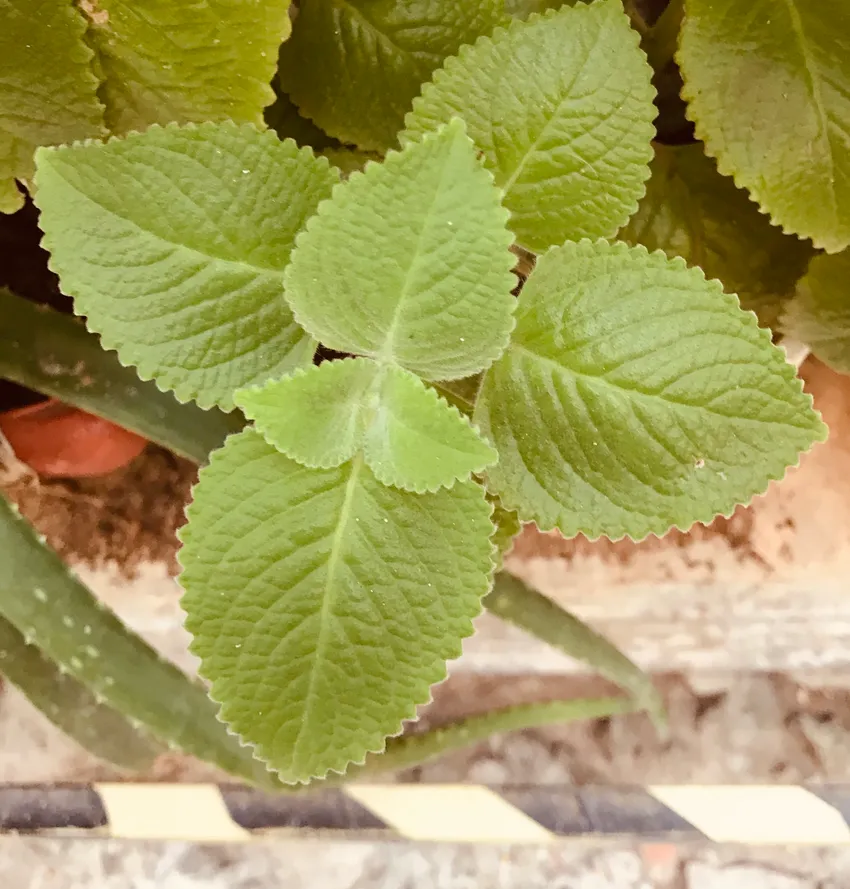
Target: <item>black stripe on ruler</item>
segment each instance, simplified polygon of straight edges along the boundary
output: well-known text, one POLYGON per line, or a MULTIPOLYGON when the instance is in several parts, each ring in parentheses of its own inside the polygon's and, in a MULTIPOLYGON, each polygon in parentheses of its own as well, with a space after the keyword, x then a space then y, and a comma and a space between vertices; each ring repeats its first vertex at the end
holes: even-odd
POLYGON ((647 839, 656 838, 704 838, 698 829, 640 787, 548 787, 538 786, 494 788, 502 797, 553 833, 564 836, 589 835, 632 835, 647 839))
POLYGON ((107 826, 107 816, 100 797, 92 787, 82 785, 76 786, 0 785, 0 832, 34 832, 64 828, 91 829, 107 826))

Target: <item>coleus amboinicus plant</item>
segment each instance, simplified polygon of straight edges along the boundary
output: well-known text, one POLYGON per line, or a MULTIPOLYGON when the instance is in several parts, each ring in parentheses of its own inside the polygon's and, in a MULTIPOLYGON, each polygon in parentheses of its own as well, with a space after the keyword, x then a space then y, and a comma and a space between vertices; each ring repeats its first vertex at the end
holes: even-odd
POLYGON ((66 293, 107 347, 182 400, 243 411, 250 424, 214 453, 195 490, 180 556, 188 627, 222 719, 286 782, 302 782, 346 769, 383 745, 427 698, 472 629, 506 540, 494 520, 517 518, 571 535, 639 538, 710 520, 759 494, 826 431, 790 365, 738 299, 681 260, 612 239, 635 211, 648 177, 654 112, 650 69, 618 0, 599 0, 502 27, 446 61, 407 114, 399 148, 343 181, 326 159, 246 123, 157 126, 122 138, 38 150, 35 187, 46 247, 66 293), (536 254, 535 267, 517 295, 513 248, 536 254))

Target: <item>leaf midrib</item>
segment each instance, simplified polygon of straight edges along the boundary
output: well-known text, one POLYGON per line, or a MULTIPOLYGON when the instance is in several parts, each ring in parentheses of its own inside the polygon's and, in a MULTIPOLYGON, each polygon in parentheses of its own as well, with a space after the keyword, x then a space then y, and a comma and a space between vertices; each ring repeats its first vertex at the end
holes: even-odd
POLYGON ((820 141, 825 147, 829 170, 829 195, 830 211, 833 219, 838 219, 839 215, 835 190, 835 159, 833 153, 832 142, 829 132, 829 121, 822 94, 821 79, 810 56, 802 19, 797 6, 797 0, 784 0, 789 13, 793 30, 798 44, 811 89, 812 97, 821 126, 821 134, 820 141))
POLYGON ((627 398, 653 403, 661 402, 675 408, 703 412, 729 420, 773 426, 781 425, 805 431, 809 426, 798 426, 787 423, 780 423, 774 420, 763 420, 753 417, 736 417, 713 410, 709 407, 671 399, 663 395, 656 395, 620 386, 602 376, 583 373, 528 348, 515 341, 511 346, 508 354, 515 352, 521 352, 546 365, 555 368, 559 373, 568 374, 576 378, 598 384, 627 398))
POLYGON ((292 751, 292 760, 297 769, 300 747, 311 727, 310 710, 316 694, 316 685, 321 666, 325 659, 325 653, 328 643, 328 631, 329 619, 339 595, 339 586, 336 582, 336 574, 343 557, 348 529, 352 516, 355 497, 358 488, 359 478, 364 466, 363 453, 358 453, 352 461, 350 471, 332 540, 328 559, 319 617, 319 631, 313 656, 311 660, 309 681, 305 694, 301 721, 292 751))
POLYGON ((232 266, 249 271, 255 275, 275 275, 281 279, 281 287, 285 269, 255 264, 242 260, 233 259, 216 255, 210 251, 201 250, 192 246, 168 239, 143 227, 140 223, 135 220, 115 211, 96 200, 90 195, 76 187, 67 177, 63 176, 55 165, 51 165, 53 173, 72 191, 101 211, 109 217, 120 221, 134 228, 138 233, 170 248, 185 251, 206 261, 232 266))

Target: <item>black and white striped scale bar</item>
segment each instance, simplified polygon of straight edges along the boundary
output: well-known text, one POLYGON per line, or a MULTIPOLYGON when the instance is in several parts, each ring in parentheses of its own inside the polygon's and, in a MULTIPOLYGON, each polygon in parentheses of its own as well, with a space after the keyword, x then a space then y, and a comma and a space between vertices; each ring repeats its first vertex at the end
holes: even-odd
POLYGON ((648 844, 702 841, 759 845, 781 844, 850 845, 850 785, 794 786, 648 786, 644 787, 570 786, 503 786, 419 784, 352 784, 342 788, 287 795, 273 795, 247 788, 209 784, 106 783, 86 785, 0 785, 0 832, 145 840, 178 840, 209 843, 246 842, 259 837, 358 839, 467 843, 541 843, 632 838, 648 844))

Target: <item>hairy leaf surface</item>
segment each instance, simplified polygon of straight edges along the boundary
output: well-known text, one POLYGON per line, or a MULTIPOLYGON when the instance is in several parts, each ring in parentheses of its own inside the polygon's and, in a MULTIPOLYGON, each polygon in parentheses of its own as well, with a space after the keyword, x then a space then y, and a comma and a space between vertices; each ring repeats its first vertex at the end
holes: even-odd
POLYGON ((850 244, 850 6, 843 0, 754 0, 745 4, 732 0, 686 0, 686 14, 677 58, 683 73, 689 114, 709 154, 717 158, 720 172, 734 176, 775 222, 787 230, 812 239, 816 245, 834 253, 850 244))
POLYGON ((136 365, 143 379, 154 378, 161 387, 173 390, 179 399, 231 409, 234 389, 259 383, 309 362, 315 345, 295 323, 283 293, 283 275, 296 235, 323 199, 329 197, 338 174, 310 152, 247 125, 223 124, 158 128, 103 144, 89 143, 39 151, 36 181, 42 226, 53 269, 59 274, 63 291, 74 297, 76 311, 87 317, 89 328, 101 334, 104 347, 117 349, 123 362, 136 365))
POLYGON ((33 152, 39 146, 98 136, 104 133, 103 109, 96 97, 97 81, 91 69, 92 53, 84 42, 85 22, 70 0, 0 0, 0 152, 0 212, 11 213, 23 206, 24 198, 14 183, 16 179, 29 180, 34 172, 33 152))
POLYGON ((362 449, 366 463, 381 482, 420 493, 448 486, 495 462, 496 453, 478 434, 467 418, 414 375, 398 367, 380 365, 368 358, 329 362, 237 394, 237 403, 266 439, 280 451, 303 465, 326 468, 340 465, 362 449))
POLYGON ((598 0, 589 6, 566 7, 496 31, 446 61, 414 103, 403 138, 415 137, 458 115, 466 121, 469 133, 505 193, 504 204, 511 212, 511 225, 521 245, 538 251, 572 238, 613 236, 635 210, 649 172, 654 117, 652 73, 619 0, 598 0))
POLYGON ((850 374, 850 250, 834 256, 820 255, 812 261, 807 275, 800 283, 797 295, 787 305, 782 321, 782 329, 796 339, 810 347, 817 357, 836 370, 850 374))
POLYGON ((700 266, 707 277, 719 279, 729 293, 737 293, 743 308, 756 312, 762 324, 775 328, 783 304, 793 293, 814 252, 811 243, 785 234, 760 212, 744 190, 736 187, 732 178, 720 175, 713 160, 705 155, 700 145, 673 147, 656 145, 651 178, 637 212, 618 236, 630 244, 641 244, 651 251, 661 249, 670 257, 681 256, 691 265, 700 266))
POLYGON ((461 122, 455 120, 438 132, 387 156, 384 164, 371 164, 334 189, 332 200, 323 203, 300 237, 285 276, 287 298, 300 324, 327 347, 401 365, 429 380, 454 379, 474 374, 490 364, 505 349, 513 323, 514 309, 511 236, 506 227, 507 216, 489 173, 481 167, 461 122))
POLYGON ((302 0, 292 36, 280 49, 280 81, 283 89, 290 94, 301 112, 338 139, 367 150, 382 151, 395 146, 404 117, 421 86, 446 57, 455 53, 461 45, 470 43, 504 20, 503 0, 479 0, 461 3, 451 0, 302 0))
POLYGON ((734 296, 724 294, 718 281, 706 281, 700 271, 637 247, 586 241, 557 248, 542 256, 520 297, 516 330, 507 354, 487 372, 474 417, 499 452, 499 462, 488 474, 488 485, 508 507, 547 530, 557 527, 563 534, 638 538, 707 521, 762 492, 815 441, 825 438, 825 429, 790 366, 751 313, 741 311, 734 296))
POLYGON ((359 458, 334 469, 307 469, 284 456, 252 429, 231 437, 201 474, 183 537, 181 582, 187 591, 182 601, 203 675, 212 682, 211 696, 222 704, 221 718, 288 782, 302 782, 362 761, 367 752, 378 751, 428 697, 430 686, 446 677, 445 660, 458 656, 489 586, 492 561, 490 509, 480 486, 468 481, 432 494, 413 495, 381 484, 359 458))
POLYGON ((142 3, 119 0, 82 0, 81 7, 87 12, 90 23, 88 38, 96 52, 99 70, 104 79, 100 94, 106 106, 106 122, 112 132, 123 134, 157 124, 234 120, 262 125, 264 108, 273 102, 274 94, 269 84, 276 70, 278 47, 290 32, 289 0, 206 0, 202 3, 167 0, 146 0, 142 3))

